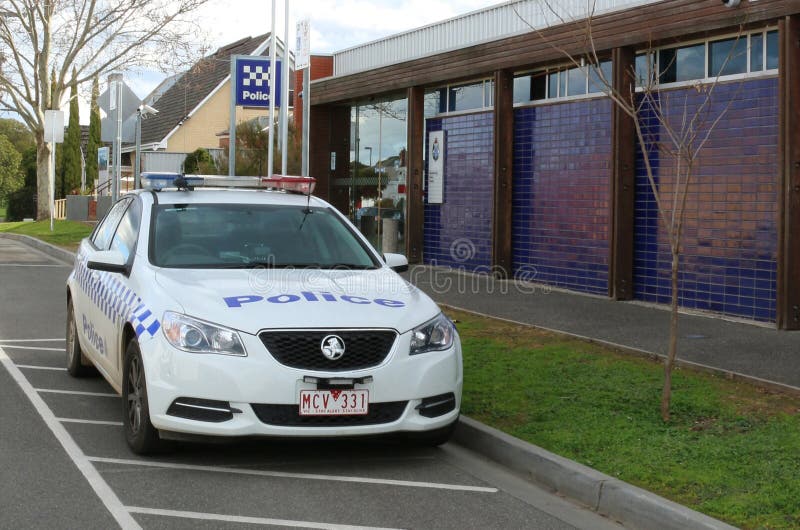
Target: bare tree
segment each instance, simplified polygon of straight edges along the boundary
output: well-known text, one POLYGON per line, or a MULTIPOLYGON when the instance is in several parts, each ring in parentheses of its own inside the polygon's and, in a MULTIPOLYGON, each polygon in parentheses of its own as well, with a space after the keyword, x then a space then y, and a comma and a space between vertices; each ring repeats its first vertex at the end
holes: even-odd
POLYGON ((664 363, 664 377, 660 409, 662 418, 665 422, 669 420, 672 388, 672 372, 677 354, 680 264, 687 199, 695 177, 699 157, 717 125, 727 112, 738 94, 738 90, 721 109, 715 110, 712 102, 721 74, 735 53, 743 53, 744 47, 736 46, 742 33, 744 21, 739 25, 739 35, 720 69, 712 79, 699 81, 690 89, 677 92, 661 90, 662 75, 672 64, 658 64, 655 52, 651 49, 645 53, 646 71, 636 72, 635 65, 627 72, 622 86, 614 84, 602 67, 603 62, 597 49, 593 31, 595 0, 587 0, 586 16, 567 16, 548 0, 542 3, 545 19, 566 25, 569 21, 580 20, 576 38, 582 51, 575 53, 556 43, 517 12, 517 16, 555 50, 559 52, 572 67, 581 69, 633 123, 647 178, 658 212, 659 219, 665 230, 670 251, 671 306, 668 347, 664 363), (658 184, 653 164, 656 159, 660 162, 659 172, 663 181, 665 175, 671 176, 670 185, 658 184))
POLYGON ((15 112, 33 133, 37 147, 38 217, 47 217, 50 200, 48 180, 51 150, 44 139, 44 110, 59 108, 67 86, 72 82, 79 85, 103 73, 146 66, 151 69, 172 69, 186 64, 191 58, 198 43, 192 41, 200 34, 191 18, 196 9, 208 1, 201 0, 0 0, 0 42, 5 53, 0 56, 0 110, 15 112), (47 72, 52 70, 55 74, 53 82, 47 72))

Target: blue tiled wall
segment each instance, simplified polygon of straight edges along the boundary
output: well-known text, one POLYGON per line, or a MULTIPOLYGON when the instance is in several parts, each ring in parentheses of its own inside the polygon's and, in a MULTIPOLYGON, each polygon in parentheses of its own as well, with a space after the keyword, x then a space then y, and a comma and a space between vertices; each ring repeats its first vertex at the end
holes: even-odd
POLYGON ((604 98, 524 108, 515 110, 513 196, 513 264, 516 274, 524 274, 535 281, 583 292, 608 294, 609 220, 609 165, 611 145, 611 103, 604 98))
POLYGON ((426 120, 426 143, 429 132, 445 130, 444 204, 431 204, 425 203, 423 259, 424 263, 473 270, 479 267, 488 267, 491 262, 491 234, 493 191, 493 114, 489 112, 426 120))
MULTIPOLYGON (((707 123, 712 122, 731 98, 735 98, 729 110, 715 128, 698 161, 696 174, 687 199, 679 289, 680 305, 763 321, 775 321, 776 279, 777 260, 778 86, 776 78, 717 85, 707 123)), ((637 149, 637 170, 634 289, 637 299, 667 304, 670 299, 670 253, 665 229, 659 221, 655 202, 647 176, 641 151, 637 149)), ((691 116, 703 96, 693 88, 662 93, 662 104, 671 120, 679 120, 687 97, 691 116)), ((656 183, 667 197, 674 182, 673 162, 669 156, 652 154, 656 183)), ((657 138, 665 134, 652 116, 645 120, 646 130, 657 138)))

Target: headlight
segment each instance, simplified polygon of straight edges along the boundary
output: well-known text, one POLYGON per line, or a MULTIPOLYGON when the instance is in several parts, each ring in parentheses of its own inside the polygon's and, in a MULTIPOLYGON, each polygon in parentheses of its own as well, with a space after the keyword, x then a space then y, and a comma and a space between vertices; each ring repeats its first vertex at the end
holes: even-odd
POLYGON ((165 337, 171 345, 181 350, 194 353, 209 353, 242 356, 247 356, 243 344, 237 332, 233 330, 204 322, 185 315, 167 311, 164 315, 162 322, 162 327, 165 337))
POLYGON ((452 346, 455 334, 455 328, 452 322, 442 312, 438 316, 413 330, 411 339, 410 354, 413 355, 433 351, 439 351, 448 349, 452 346))

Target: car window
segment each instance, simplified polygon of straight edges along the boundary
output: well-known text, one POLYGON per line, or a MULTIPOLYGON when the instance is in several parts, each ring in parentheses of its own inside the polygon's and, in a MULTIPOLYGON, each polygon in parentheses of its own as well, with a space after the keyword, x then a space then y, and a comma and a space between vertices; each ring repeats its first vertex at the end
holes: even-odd
POLYGON ((112 237, 115 232, 121 218, 131 199, 126 198, 117 202, 109 211, 100 223, 92 236, 91 240, 95 247, 100 250, 108 250, 111 242, 112 237))
POLYGON ((259 266, 282 268, 293 267, 345 268, 364 269, 378 267, 372 256, 350 228, 329 208, 309 209, 303 206, 220 204, 190 204, 186 205, 161 205, 157 207, 150 253, 151 263, 164 267, 229 268, 245 268, 259 266))
POLYGON ((120 251, 127 261, 134 249, 139 230, 141 215, 141 206, 140 201, 134 200, 124 214, 120 222, 113 238, 111 242, 110 249, 120 251))

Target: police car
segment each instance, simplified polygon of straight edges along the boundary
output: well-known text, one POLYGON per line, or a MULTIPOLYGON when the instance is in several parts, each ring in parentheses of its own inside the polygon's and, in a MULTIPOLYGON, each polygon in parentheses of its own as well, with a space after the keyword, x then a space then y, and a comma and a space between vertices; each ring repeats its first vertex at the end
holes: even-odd
MULTIPOLYGON (((67 369, 72 376, 85 376, 96 368, 122 397, 125 436, 133 452, 145 454, 158 448, 162 440, 214 436, 332 437, 404 433, 431 445, 446 442, 459 415, 462 384, 461 346, 455 327, 430 298, 396 274, 409 266, 404 255, 377 253, 347 219, 327 202, 312 196, 314 180, 300 177, 252 178, 247 184, 261 189, 210 189, 213 178, 142 174, 145 187, 120 199, 80 246, 67 285, 67 369)), ((218 177, 225 187, 233 182, 218 177)))

